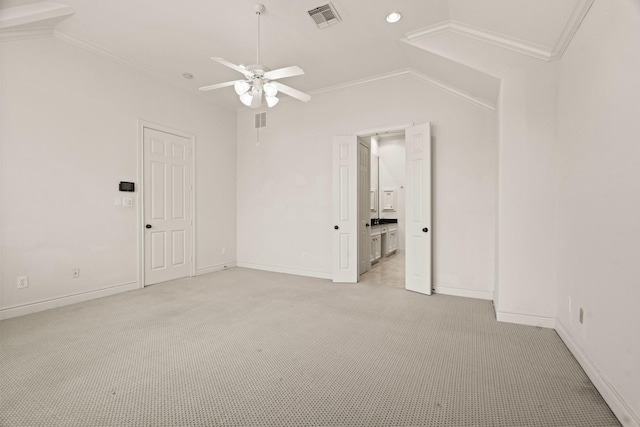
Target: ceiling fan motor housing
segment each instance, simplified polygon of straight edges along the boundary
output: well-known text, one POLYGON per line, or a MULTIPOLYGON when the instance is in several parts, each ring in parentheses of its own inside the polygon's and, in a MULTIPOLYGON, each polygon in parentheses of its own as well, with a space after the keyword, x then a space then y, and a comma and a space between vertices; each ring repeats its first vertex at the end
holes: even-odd
POLYGON ((252 73, 256 77, 263 77, 266 72, 267 72, 271 70, 267 67, 261 65, 255 64, 251 65, 245 67, 246 70, 252 73))

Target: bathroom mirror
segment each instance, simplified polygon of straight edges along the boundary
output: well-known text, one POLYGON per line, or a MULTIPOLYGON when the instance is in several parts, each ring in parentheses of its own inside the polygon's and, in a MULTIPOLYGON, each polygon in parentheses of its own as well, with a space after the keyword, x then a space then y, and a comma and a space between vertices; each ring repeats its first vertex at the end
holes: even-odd
POLYGON ((371 179, 370 211, 370 218, 375 219, 379 218, 379 158, 376 154, 371 154, 371 161, 370 165, 371 179))

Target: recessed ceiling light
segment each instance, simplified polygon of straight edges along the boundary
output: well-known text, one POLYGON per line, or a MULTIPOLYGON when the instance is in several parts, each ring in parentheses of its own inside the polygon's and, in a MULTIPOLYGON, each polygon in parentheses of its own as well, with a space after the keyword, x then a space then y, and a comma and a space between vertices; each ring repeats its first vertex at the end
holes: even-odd
POLYGON ((183 77, 186 79, 193 79, 194 76, 192 74, 188 73, 183 73, 183 77))
POLYGON ((386 21, 389 23, 395 23, 399 21, 401 19, 402 15, 398 12, 390 12, 386 17, 386 21))

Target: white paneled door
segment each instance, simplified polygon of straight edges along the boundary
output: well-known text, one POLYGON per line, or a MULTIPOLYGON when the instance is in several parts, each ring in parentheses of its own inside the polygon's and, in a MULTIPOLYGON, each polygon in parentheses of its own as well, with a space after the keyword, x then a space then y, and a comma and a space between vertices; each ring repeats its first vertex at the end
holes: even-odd
POLYGON ((405 129, 406 157, 406 252, 405 265, 405 288, 408 290, 430 295, 432 291, 432 280, 431 211, 431 145, 430 124, 426 123, 405 129))
POLYGON ((333 282, 356 283, 358 278, 358 248, 357 244, 358 222, 358 199, 357 190, 358 168, 358 142, 356 136, 335 136, 333 142, 333 232, 333 282))
POLYGON ((144 149, 143 153, 144 169, 144 218, 145 224, 144 239, 145 285, 149 285, 175 279, 189 276, 191 271, 191 239, 190 162, 190 139, 144 127, 143 133, 144 149))

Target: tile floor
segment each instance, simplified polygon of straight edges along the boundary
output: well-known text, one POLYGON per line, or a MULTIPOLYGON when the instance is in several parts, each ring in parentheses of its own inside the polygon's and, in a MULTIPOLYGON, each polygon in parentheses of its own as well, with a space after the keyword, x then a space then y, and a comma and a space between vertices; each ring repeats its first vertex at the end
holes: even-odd
POLYGON ((360 276, 359 283, 392 287, 404 288, 405 284, 405 257, 404 253, 398 253, 381 258, 378 262, 374 263, 369 271, 360 276))

